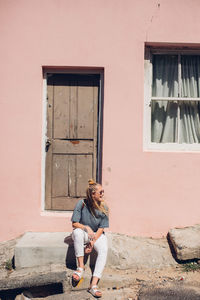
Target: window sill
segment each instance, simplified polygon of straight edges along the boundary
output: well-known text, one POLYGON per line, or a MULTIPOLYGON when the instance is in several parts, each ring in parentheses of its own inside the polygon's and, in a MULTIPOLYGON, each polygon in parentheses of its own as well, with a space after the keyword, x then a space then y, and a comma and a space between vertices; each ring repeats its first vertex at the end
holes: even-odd
POLYGON ((45 210, 41 212, 41 216, 50 217, 55 217, 68 218, 72 216, 72 211, 58 211, 50 210, 52 211, 48 210, 45 210))
POLYGON ((190 153, 199 153, 200 151, 200 144, 186 144, 164 143, 160 144, 154 143, 150 143, 144 147, 144 151, 147 152, 173 152, 190 153))

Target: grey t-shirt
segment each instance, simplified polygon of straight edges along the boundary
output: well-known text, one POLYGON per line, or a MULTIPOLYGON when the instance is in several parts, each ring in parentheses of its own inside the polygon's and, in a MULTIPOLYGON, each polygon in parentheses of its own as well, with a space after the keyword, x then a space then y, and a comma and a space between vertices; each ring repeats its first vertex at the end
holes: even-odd
POLYGON ((108 216, 96 209, 95 210, 96 217, 91 214, 91 213, 85 204, 83 205, 83 200, 79 200, 73 212, 73 214, 71 220, 72 222, 76 222, 81 223, 81 224, 90 226, 90 227, 95 233, 98 229, 99 228, 105 228, 109 227, 109 221, 108 216))

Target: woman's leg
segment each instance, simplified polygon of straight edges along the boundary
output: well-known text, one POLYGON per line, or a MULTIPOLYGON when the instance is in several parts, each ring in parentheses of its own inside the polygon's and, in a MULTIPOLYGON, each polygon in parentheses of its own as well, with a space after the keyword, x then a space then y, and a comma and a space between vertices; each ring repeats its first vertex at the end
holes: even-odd
POLYGON ((97 252, 97 258, 93 275, 91 283, 91 286, 97 285, 99 279, 101 278, 104 267, 105 267, 107 256, 108 247, 107 242, 107 238, 105 234, 102 234, 97 240, 94 244, 94 247, 97 252))
MULTIPOLYGON (((88 237, 87 233, 82 230, 83 229, 78 228, 76 229, 74 229, 72 233, 72 238, 74 241, 75 256, 77 257, 78 267, 82 269, 84 268, 84 245, 87 241, 88 243, 88 237)), ((79 280, 79 279, 78 275, 74 274, 73 277, 75 280, 79 280)), ((80 274, 82 272, 78 270, 77 270, 80 274)))

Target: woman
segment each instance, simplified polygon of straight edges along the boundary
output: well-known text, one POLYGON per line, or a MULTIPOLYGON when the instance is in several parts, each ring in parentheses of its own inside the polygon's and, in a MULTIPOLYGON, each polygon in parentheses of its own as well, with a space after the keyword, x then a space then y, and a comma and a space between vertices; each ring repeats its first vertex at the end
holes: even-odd
POLYGON ((76 271, 72 274, 72 280, 78 283, 83 276, 84 270, 84 253, 90 253, 94 247, 97 252, 97 258, 89 289, 87 290, 95 297, 99 298, 103 295, 99 290, 97 284, 101 276, 106 262, 107 254, 107 240, 106 236, 104 232, 104 228, 109 227, 108 213, 108 209, 103 200, 104 192, 101 185, 93 181, 94 180, 89 180, 89 185, 86 191, 87 198, 79 201, 76 206, 73 213, 71 221, 72 221, 73 231, 72 236, 74 243, 75 254, 77 258, 78 267, 76 271))

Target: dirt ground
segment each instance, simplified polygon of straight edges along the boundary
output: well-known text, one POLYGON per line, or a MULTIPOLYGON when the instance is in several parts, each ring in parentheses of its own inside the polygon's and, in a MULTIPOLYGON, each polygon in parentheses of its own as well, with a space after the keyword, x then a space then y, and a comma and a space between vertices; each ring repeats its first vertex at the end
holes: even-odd
MULTIPOLYGON (((184 272, 181 266, 159 270, 115 270, 115 276, 122 278, 121 283, 117 286, 113 286, 109 288, 100 288, 103 294, 102 299, 107 300, 174 300, 196 300, 200 299, 200 271, 190 272, 184 272)), ((65 292, 64 294, 52 295, 47 295, 42 297, 43 290, 40 295, 36 295, 31 297, 31 293, 25 294, 29 296, 27 299, 43 300, 41 299, 52 300, 62 300, 66 299, 73 300, 91 300, 95 298, 89 294, 85 288, 81 289, 81 285, 80 288, 65 292)), ((21 300, 20 298, 15 300, 21 300)))

